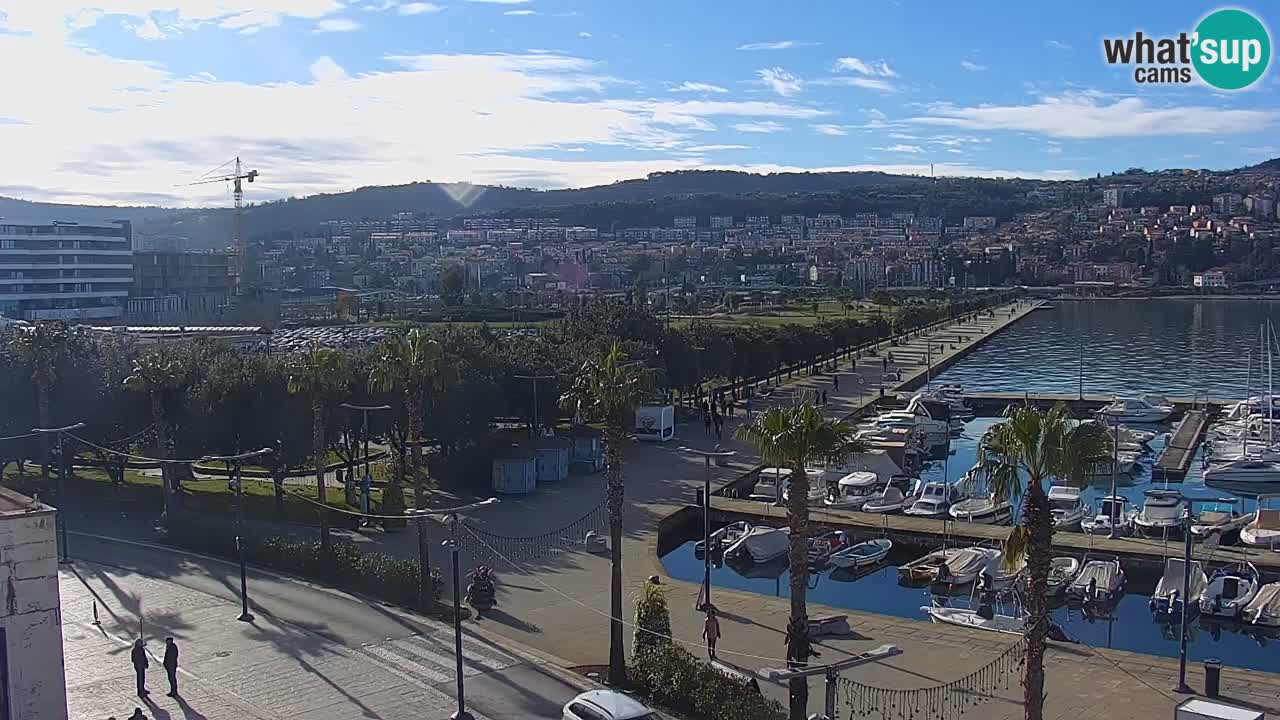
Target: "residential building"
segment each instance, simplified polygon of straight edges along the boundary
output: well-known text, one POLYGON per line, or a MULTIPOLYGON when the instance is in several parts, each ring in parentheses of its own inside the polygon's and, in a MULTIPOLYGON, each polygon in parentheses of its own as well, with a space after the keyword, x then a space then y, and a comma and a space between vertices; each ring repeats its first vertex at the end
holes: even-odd
POLYGON ((710 227, 713 229, 724 229, 733 227, 733 216, 718 216, 714 215, 710 217, 710 227))
POLYGON ((697 218, 694 216, 676 216, 673 221, 673 227, 680 229, 692 229, 697 227, 697 218))
POLYGON ((1125 197, 1127 189, 1122 187, 1111 187, 1104 189, 1103 194, 1104 205, 1113 208, 1120 208, 1124 207, 1125 197))
POLYGON ((1214 212, 1220 215, 1232 215, 1236 213, 1241 204, 1243 199, 1240 193, 1231 192, 1214 195, 1212 200, 1214 212))
POLYGON ((228 305, 233 288, 233 277, 230 272, 229 255, 219 252, 148 252, 135 253, 133 292, 127 306, 130 324, 187 324, 218 320, 228 305))
POLYGON ((6 610, 0 614, 0 703, 0 718, 62 720, 68 717, 66 698, 61 613, 57 570, 56 509, 0 486, 0 558, 0 588, 5 588, 6 610))
POLYGON ((1227 287, 1225 275, 1222 271, 1206 271, 1193 276, 1193 285, 1196 287, 1203 287, 1207 288, 1216 287, 1227 287))
POLYGON ((61 319, 72 321, 106 321, 120 318, 133 281, 132 258, 132 229, 127 221, 95 225, 54 221, 47 224, 5 224, 0 219, 0 315, 23 320, 61 319))
POLYGON ((996 226, 996 218, 991 216, 968 216, 963 219, 963 228, 969 230, 982 230, 991 229, 996 226))

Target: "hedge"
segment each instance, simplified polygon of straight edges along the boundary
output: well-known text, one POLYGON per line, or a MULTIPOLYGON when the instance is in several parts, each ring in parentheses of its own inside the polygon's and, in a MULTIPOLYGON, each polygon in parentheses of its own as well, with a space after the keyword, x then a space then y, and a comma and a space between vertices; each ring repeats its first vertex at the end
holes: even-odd
MULTIPOLYGON (((371 595, 388 602, 407 607, 416 607, 418 603, 419 565, 417 561, 401 559, 382 553, 364 551, 348 541, 333 540, 328 556, 322 550, 319 540, 288 536, 262 535, 247 531, 242 535, 247 562, 316 580, 339 587, 371 595)), ((238 558, 233 528, 227 524, 185 515, 169 527, 168 538, 171 543, 187 549, 232 559, 238 558)), ((433 604, 439 599, 443 579, 438 569, 431 569, 432 587, 429 596, 433 604)))
POLYGON ((785 720, 787 713, 783 706, 775 700, 767 699, 756 690, 717 671, 680 647, 669 644, 662 644, 634 655, 630 678, 635 690, 653 703, 683 717, 699 720, 785 720))

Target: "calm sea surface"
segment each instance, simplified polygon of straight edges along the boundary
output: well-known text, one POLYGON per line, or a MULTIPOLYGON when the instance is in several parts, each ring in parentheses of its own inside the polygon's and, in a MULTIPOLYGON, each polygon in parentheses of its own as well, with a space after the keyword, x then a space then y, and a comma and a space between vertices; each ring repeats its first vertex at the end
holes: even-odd
POLYGON ((1268 318, 1280 318, 1280 301, 1236 300, 1169 300, 1055 301, 1052 308, 1038 311, 996 336, 939 375, 938 381, 962 384, 968 391, 1051 393, 1077 393, 1082 374, 1085 394, 1138 396, 1147 392, 1187 398, 1199 392, 1217 398, 1243 398, 1250 350, 1253 355, 1253 391, 1265 390, 1266 372, 1259 374, 1259 328, 1268 318))

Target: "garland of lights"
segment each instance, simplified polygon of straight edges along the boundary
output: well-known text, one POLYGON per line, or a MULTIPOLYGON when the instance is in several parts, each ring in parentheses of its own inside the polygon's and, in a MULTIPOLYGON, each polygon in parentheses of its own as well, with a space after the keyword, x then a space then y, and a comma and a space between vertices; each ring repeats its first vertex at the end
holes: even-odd
POLYGON ((461 534, 460 540, 463 546, 477 561, 492 564, 498 560, 498 554, 513 560, 532 560, 576 548, 581 549, 588 532, 603 533, 608 529, 608 515, 606 503, 602 502, 577 519, 562 527, 532 536, 511 536, 494 533, 475 527, 464 520, 460 521, 468 532, 461 534))

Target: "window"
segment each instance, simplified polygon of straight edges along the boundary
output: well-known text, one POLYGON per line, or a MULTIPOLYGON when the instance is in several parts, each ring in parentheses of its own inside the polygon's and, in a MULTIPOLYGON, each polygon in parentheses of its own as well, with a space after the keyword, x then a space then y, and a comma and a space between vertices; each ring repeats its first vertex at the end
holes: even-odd
POLYGON ((572 703, 569 707, 570 712, 576 717, 582 720, 609 720, 604 714, 585 704, 581 703, 572 703))

